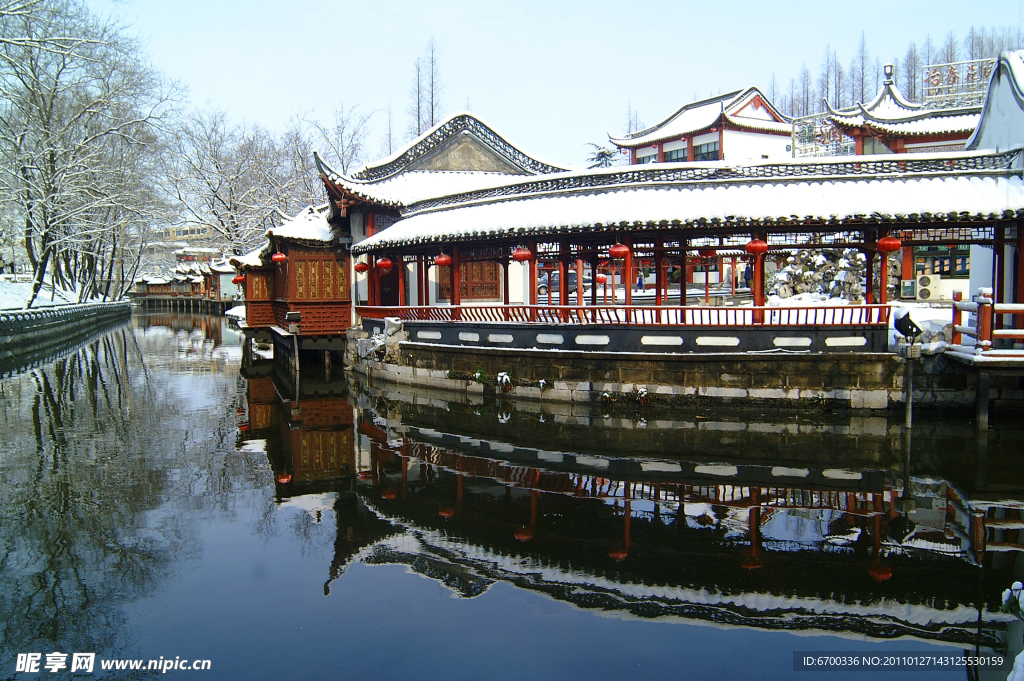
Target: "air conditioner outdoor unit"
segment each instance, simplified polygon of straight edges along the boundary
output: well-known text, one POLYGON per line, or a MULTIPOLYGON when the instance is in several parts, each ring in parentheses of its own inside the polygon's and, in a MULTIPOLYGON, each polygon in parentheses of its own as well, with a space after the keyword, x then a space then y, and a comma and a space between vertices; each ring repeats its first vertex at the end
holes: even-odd
POLYGON ((937 301, 942 297, 941 282, 941 276, 934 274, 920 275, 917 279, 917 299, 923 301, 937 301))

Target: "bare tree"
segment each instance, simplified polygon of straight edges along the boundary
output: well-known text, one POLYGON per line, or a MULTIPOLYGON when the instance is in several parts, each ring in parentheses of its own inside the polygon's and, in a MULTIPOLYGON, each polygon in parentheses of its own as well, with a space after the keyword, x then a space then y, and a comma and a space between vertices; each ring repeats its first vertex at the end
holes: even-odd
POLYGON ((921 67, 919 54, 915 43, 911 42, 908 47, 903 63, 904 80, 903 89, 909 99, 915 102, 919 97, 919 91, 918 87, 920 67, 921 67))
POLYGON ((955 32, 951 30, 947 34, 945 41, 939 55, 940 62, 945 63, 950 63, 958 61, 959 56, 958 45, 955 32))
POLYGON ((626 132, 628 134, 639 131, 645 127, 639 118, 638 113, 635 109, 632 108, 631 101, 627 102, 627 109, 626 132))
POLYGON ((347 174, 363 162, 363 153, 368 132, 368 125, 373 113, 364 114, 358 113, 358 106, 347 107, 342 103, 334 113, 333 125, 326 127, 316 122, 312 123, 318 134, 319 141, 327 145, 329 156, 343 173, 347 174))
POLYGON ((852 91, 851 102, 865 102, 868 92, 868 73, 870 61, 867 46, 865 33, 862 32, 857 51, 852 61, 850 72, 852 91))
POLYGON ((430 126, 426 126, 426 112, 427 108, 424 81, 423 65, 421 59, 416 59, 414 66, 414 77, 410 92, 410 103, 408 113, 411 119, 408 136, 411 140, 419 136, 430 126))
POLYGON ((430 38, 424 59, 426 82, 427 88, 426 97, 427 129, 440 122, 442 115, 441 94, 443 89, 438 70, 438 56, 434 39, 430 38))
POLYGON ((206 113, 199 112, 190 116, 176 133, 170 158, 169 187, 181 210, 181 223, 208 235, 211 242, 239 254, 252 249, 262 241, 265 231, 276 223, 280 211, 289 209, 289 197, 294 194, 294 177, 288 173, 288 164, 275 139, 259 127, 248 128, 231 124, 222 112, 206 113))
MULTIPOLYGON (((394 141, 393 122, 391 102, 389 101, 387 106, 386 115, 386 126, 385 135, 380 148, 380 155, 385 157, 394 154, 394 141)), ((467 111, 468 109, 468 101, 467 103, 467 111)))
POLYGON ((31 306, 44 285, 77 293, 80 299, 97 296, 118 297, 130 285, 149 224, 153 223, 158 207, 147 180, 152 174, 159 147, 157 135, 176 93, 140 59, 138 46, 117 23, 98 20, 79 0, 40 0, 5 4, 0 45, 0 197, 6 211, 16 214, 26 257, 33 271, 33 287, 25 307, 31 306))

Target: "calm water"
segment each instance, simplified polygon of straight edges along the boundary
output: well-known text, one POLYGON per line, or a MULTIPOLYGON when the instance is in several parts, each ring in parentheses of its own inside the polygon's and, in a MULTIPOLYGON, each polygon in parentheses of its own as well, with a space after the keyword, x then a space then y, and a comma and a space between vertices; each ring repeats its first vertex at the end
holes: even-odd
MULTIPOLYGON (((88 673, 16 673, 17 654, 95 652, 98 659, 210 659, 211 671, 168 671, 169 676, 226 679, 416 678, 556 678, 817 679, 833 675, 793 671, 793 651, 905 651, 1017 653, 1024 628, 998 612, 999 593, 1024 572, 1015 522, 1024 503, 1023 438, 1018 421, 1001 421, 980 441, 966 421, 944 418, 921 421, 908 452, 898 421, 836 414, 670 413, 624 404, 582 410, 505 401, 469 403, 444 394, 357 383, 349 376, 305 370, 299 381, 269 360, 243 364, 239 336, 217 318, 149 315, 39 367, 0 380, 0 678, 89 678, 88 673)), ((917 678, 1006 678, 961 667, 917 678)), ((94 677, 153 678, 157 672, 101 671, 97 662, 94 677)), ((850 678, 906 678, 873 672, 850 678)))

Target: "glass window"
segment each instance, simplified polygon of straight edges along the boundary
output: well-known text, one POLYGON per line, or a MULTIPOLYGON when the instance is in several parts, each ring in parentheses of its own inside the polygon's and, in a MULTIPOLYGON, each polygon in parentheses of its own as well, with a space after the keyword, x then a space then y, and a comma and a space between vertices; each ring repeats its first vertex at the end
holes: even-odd
POLYGON ((716 141, 705 144, 697 145, 694 148, 694 161, 710 161, 719 160, 719 143, 716 141))
POLYGON ((685 148, 666 151, 664 155, 665 162, 678 162, 687 160, 687 149, 685 148))
POLYGON ((636 163, 639 164, 652 163, 656 162, 657 157, 656 153, 651 155, 641 157, 637 157, 636 163))

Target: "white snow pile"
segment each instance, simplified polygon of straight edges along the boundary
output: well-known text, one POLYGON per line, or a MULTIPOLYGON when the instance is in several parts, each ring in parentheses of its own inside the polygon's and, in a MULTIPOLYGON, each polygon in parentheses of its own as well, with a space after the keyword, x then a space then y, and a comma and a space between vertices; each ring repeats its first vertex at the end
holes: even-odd
MULTIPOLYGON (((0 279, 0 309, 22 309, 25 303, 31 296, 32 282, 14 281, 0 279)), ((54 294, 45 284, 33 302, 33 308, 57 305, 75 304, 79 302, 75 293, 58 291, 54 294)))
POLYGON ((246 315, 245 304, 233 307, 225 312, 225 316, 234 318, 240 320, 246 320, 246 315))
MULTIPOLYGON (((791 299, 806 294, 818 297, 808 299, 818 304, 830 299, 840 299, 854 303, 862 303, 864 299, 865 255, 856 249, 826 249, 822 250, 800 250, 786 258, 785 264, 772 275, 768 282, 768 291, 771 296, 786 300, 787 305, 792 303, 791 299)), ((899 282, 899 264, 890 258, 890 291, 894 293, 899 282)))
POLYGON ((787 298, 783 298, 776 294, 770 295, 766 301, 766 305, 770 307, 808 307, 839 306, 848 305, 851 301, 844 298, 831 298, 827 295, 823 293, 814 292, 812 293, 800 293, 787 298))

